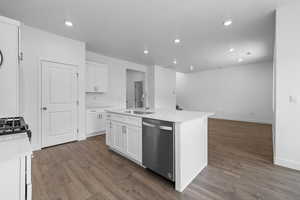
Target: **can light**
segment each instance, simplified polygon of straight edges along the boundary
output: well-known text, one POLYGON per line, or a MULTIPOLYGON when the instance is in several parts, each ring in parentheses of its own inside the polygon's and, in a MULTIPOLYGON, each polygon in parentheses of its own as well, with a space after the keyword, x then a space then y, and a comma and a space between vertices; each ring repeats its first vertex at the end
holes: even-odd
POLYGON ((174 41, 175 44, 178 44, 182 41, 178 38, 176 38, 174 41))
POLYGON ((225 26, 229 26, 232 25, 233 21, 230 19, 226 20, 223 22, 224 27, 225 26))
POLYGON ((145 56, 146 55, 150 53, 149 52, 146 48, 144 51, 145 56))
POLYGON ((65 25, 68 27, 72 27, 73 25, 74 24, 70 21, 65 21, 65 25))

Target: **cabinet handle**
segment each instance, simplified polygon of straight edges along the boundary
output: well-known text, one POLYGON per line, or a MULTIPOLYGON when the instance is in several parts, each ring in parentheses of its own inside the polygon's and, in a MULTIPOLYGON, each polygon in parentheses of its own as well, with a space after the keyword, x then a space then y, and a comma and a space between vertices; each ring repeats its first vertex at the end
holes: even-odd
POLYGON ((3 55, 1 49, 0 52, 0 67, 3 63, 3 55))

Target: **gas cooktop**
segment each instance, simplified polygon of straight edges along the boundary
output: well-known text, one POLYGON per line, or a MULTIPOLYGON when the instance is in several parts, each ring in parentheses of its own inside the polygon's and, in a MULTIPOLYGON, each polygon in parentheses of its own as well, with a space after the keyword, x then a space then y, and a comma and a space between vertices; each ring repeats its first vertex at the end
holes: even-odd
POLYGON ((0 118, 0 136, 3 135, 9 135, 23 133, 27 133, 27 134, 30 140, 31 137, 31 132, 28 127, 28 126, 25 122, 23 118, 24 117, 9 117, 7 118, 0 118))

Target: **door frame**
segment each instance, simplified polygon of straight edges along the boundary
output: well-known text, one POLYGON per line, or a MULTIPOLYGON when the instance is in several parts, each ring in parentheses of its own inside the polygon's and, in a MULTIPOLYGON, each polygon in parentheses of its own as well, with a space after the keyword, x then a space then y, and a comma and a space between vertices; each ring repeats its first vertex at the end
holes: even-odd
MULTIPOLYGON (((43 65, 43 63, 48 63, 61 64, 73 67, 75 67, 77 74, 79 74, 79 66, 75 64, 65 62, 61 61, 56 61, 58 60, 52 59, 40 58, 38 62, 39 62, 38 75, 38 107, 37 111, 38 121, 38 129, 36 130, 39 130, 40 134, 38 134, 40 138, 38 138, 40 149, 44 148, 42 140, 43 140, 44 134, 42 130, 42 106, 42 91, 43 87, 42 86, 43 82, 42 77, 43 69, 42 71, 43 65)), ((77 130, 79 130, 79 106, 77 106, 77 121, 76 119, 77 130)), ((79 101, 79 79, 77 79, 77 101, 79 101)), ((76 134, 76 139, 78 142, 79 138, 79 131, 77 131, 76 134)))

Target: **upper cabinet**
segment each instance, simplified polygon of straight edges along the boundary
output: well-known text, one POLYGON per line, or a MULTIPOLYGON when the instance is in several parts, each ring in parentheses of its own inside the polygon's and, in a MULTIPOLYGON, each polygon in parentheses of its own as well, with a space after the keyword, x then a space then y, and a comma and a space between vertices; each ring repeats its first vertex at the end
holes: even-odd
POLYGON ((89 62, 86 62, 86 92, 91 93, 103 93, 107 92, 108 88, 108 65, 103 63, 99 63, 91 62, 87 61, 89 62))
POLYGON ((19 22, 0 16, 0 31, 1 35, 0 40, 0 92, 1 96, 0 111, 0 117, 10 117, 19 115, 19 98, 20 94, 19 85, 19 22))

